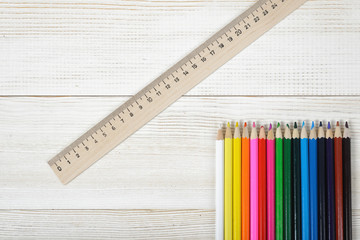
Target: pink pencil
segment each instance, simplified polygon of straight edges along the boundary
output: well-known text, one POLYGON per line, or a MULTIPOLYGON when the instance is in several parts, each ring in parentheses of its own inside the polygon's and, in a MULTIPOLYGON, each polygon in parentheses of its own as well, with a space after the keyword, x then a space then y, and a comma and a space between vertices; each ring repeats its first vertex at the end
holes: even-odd
POLYGON ((255 122, 253 122, 253 126, 250 138, 250 239, 253 240, 258 240, 259 236, 259 228, 258 221, 259 217, 258 200, 258 148, 258 137, 255 122))
POLYGON ((275 142, 274 135, 272 127, 272 124, 270 123, 269 129, 267 137, 267 239, 270 240, 274 240, 275 238, 275 142))

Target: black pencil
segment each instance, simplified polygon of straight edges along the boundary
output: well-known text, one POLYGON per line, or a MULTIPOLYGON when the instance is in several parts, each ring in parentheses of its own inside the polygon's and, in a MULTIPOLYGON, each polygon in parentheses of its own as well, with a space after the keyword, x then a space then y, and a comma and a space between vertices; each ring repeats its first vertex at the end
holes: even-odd
POLYGON ((327 192, 327 223, 326 221, 327 227, 327 235, 326 239, 331 240, 335 240, 335 234, 336 230, 335 221, 335 188, 334 183, 335 185, 334 172, 334 142, 332 130, 330 124, 330 122, 328 122, 328 128, 326 132, 326 175, 327 181, 326 185, 327 189, 326 194, 327 192))
POLYGON ((327 213, 326 206, 326 162, 325 158, 326 154, 326 141, 322 124, 322 122, 320 122, 318 132, 318 139, 317 144, 318 144, 317 148, 318 154, 318 234, 319 240, 326 240, 326 211, 327 213))
POLYGON ((295 121, 294 126, 292 140, 292 159, 293 163, 292 165, 293 179, 292 183, 293 183, 293 224, 293 235, 292 239, 297 240, 302 240, 301 209, 301 173, 300 150, 300 142, 299 133, 297 128, 297 124, 295 121))
POLYGON ((350 151, 351 143, 348 122, 345 123, 345 128, 343 136, 343 192, 343 199, 344 221, 344 239, 347 240, 351 240, 352 238, 352 214, 351 191, 351 149, 350 151))

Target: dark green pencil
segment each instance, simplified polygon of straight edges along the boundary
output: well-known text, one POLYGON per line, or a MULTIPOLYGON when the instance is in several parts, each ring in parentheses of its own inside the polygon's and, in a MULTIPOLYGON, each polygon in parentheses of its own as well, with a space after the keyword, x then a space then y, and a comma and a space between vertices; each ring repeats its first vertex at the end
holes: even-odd
POLYGON ((291 188, 292 190, 291 171, 291 134, 289 125, 287 123, 284 136, 284 150, 283 158, 284 162, 284 239, 291 239, 292 237, 292 223, 291 225, 292 219, 292 193, 291 188))
POLYGON ((298 240, 302 240, 301 211, 301 173, 300 150, 300 143, 299 132, 297 128, 297 124, 295 121, 294 128, 292 138, 292 164, 293 162, 292 168, 293 178, 292 176, 293 182, 292 180, 293 188, 293 218, 292 222, 293 230, 293 237, 290 239, 298 240))

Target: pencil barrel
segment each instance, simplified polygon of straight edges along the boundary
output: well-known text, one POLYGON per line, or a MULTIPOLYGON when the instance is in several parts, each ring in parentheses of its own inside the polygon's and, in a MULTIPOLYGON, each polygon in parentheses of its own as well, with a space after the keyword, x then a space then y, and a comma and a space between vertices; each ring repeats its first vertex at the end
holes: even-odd
POLYGON ((343 156, 343 197, 344 219, 344 239, 347 240, 351 240, 352 238, 352 211, 351 190, 351 142, 350 138, 343 138, 343 152, 342 150, 343 156))
POLYGON ((296 138, 292 140, 293 172, 293 213, 294 215, 292 223, 293 223, 293 238, 291 239, 298 240, 302 239, 301 217, 301 173, 300 152, 300 139, 296 138))
POLYGON ((318 238, 318 176, 317 169, 318 171, 317 156, 317 139, 309 139, 309 178, 310 186, 309 184, 310 190, 310 239, 313 240, 317 240, 318 238))
POLYGON ((292 189, 291 168, 291 139, 284 139, 284 239, 291 239, 292 235, 292 196, 292 189))
POLYGON ((317 146, 318 157, 317 155, 318 163, 318 234, 319 240, 326 240, 326 228, 327 230, 326 223, 327 214, 326 201, 326 166, 326 139, 322 137, 318 139, 317 146))

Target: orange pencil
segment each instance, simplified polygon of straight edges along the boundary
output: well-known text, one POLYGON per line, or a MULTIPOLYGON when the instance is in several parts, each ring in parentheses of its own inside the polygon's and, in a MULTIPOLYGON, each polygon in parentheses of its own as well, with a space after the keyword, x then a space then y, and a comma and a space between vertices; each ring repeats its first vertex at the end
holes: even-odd
POLYGON ((250 240, 250 143, 248 129, 245 121, 243 132, 241 145, 242 147, 242 155, 241 160, 242 158, 241 179, 242 177, 241 184, 241 206, 242 210, 241 212, 242 216, 241 225, 241 230, 242 240, 250 240))

